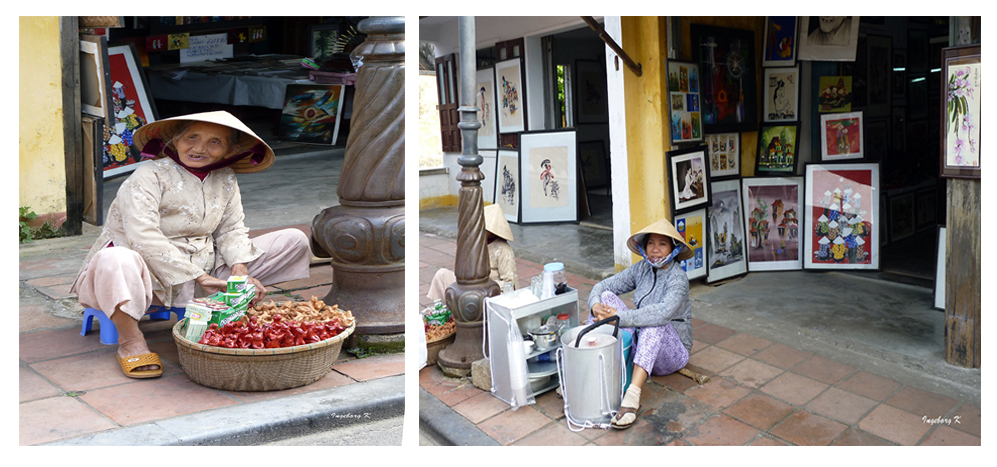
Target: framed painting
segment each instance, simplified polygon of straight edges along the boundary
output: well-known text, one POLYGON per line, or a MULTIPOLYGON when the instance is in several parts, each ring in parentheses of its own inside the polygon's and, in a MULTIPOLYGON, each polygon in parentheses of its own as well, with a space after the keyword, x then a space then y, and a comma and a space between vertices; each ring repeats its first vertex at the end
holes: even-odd
POLYGON ((328 145, 336 145, 341 120, 340 115, 344 100, 345 85, 288 84, 286 87, 284 104, 281 114, 277 140, 328 145))
POLYGON ((915 232, 914 192, 906 192, 888 197, 889 230, 890 242, 893 243, 913 236, 915 232))
POLYGON ((741 158, 740 143, 740 133, 722 133, 720 134, 710 134, 706 135, 705 140, 707 145, 710 162, 709 176, 711 180, 719 180, 740 176, 740 162, 741 158))
POLYGON ((798 60, 831 61, 855 61, 858 44, 859 22, 859 17, 851 16, 812 16, 800 18, 800 38, 798 56, 798 60))
POLYGON ((103 146, 102 141, 104 118, 83 115, 81 119, 81 123, 83 171, 83 208, 82 217, 83 221, 98 226, 103 225, 104 217, 103 177, 100 165, 102 157, 103 146))
POLYGON ((497 110, 495 104, 495 76, 493 68, 488 68, 476 71, 476 84, 475 88, 476 96, 476 105, 479 110, 478 116, 478 121, 481 125, 478 131, 478 147, 481 149, 498 149, 497 110))
POLYGON ((82 112, 87 115, 102 118, 106 123, 114 119, 113 105, 111 101, 110 74, 107 52, 107 39, 103 36, 87 35, 80 35, 80 96, 82 112))
POLYGON ((863 155, 863 116, 862 111, 839 114, 824 114, 820 116, 821 161, 831 161, 855 159, 861 159, 863 155))
POLYGON ((915 231, 920 232, 937 227, 938 217, 938 212, 937 208, 938 200, 938 195, 935 187, 928 187, 916 191, 915 196, 915 206, 914 210, 915 216, 915 231))
POLYGON ((770 16, 765 18, 765 31, 764 50, 762 61, 762 67, 782 67, 795 65, 797 45, 798 21, 796 16, 770 16))
POLYGON ((499 204, 508 222, 520 223, 520 155, 519 150, 501 149, 497 151, 496 160, 494 194, 494 204, 499 204))
POLYGON ((744 221, 748 234, 746 245, 747 265, 749 271, 793 270, 802 269, 802 244, 799 233, 799 214, 803 205, 803 177, 766 177, 742 179, 744 221))
POLYGON ((704 145, 695 147, 674 150, 666 153, 666 161, 672 213, 683 213, 709 205, 709 186, 707 160, 707 149, 704 145))
POLYGON ((679 233, 692 248, 694 253, 692 258, 679 262, 690 280, 706 276, 706 266, 707 262, 705 245, 706 233, 706 209, 702 208, 682 214, 673 214, 672 219, 675 226, 679 233))
POLYGON ((498 128, 500 133, 513 133, 525 131, 525 124, 524 115, 526 110, 525 97, 523 86, 521 59, 517 57, 496 63, 494 68, 497 100, 498 128))
POLYGON ((575 91, 574 107, 577 113, 576 123, 583 124, 608 122, 607 78, 602 62, 595 60, 575 60, 575 81, 573 87, 575 91))
POLYGON ((596 189, 608 186, 610 182, 609 166, 605 151, 605 143, 601 140, 593 141, 579 142, 578 149, 579 162, 586 190, 587 189, 596 189))
POLYGON ((707 209, 707 234, 706 245, 708 261, 707 266, 707 282, 715 282, 747 273, 747 258, 745 254, 745 237, 742 210, 741 180, 725 180, 711 183, 712 200, 707 209))
POLYGON ((141 160, 139 148, 132 147, 132 132, 140 126, 157 121, 157 114, 154 102, 148 91, 148 87, 141 61, 134 43, 108 48, 108 63, 110 71, 111 93, 111 103, 114 115, 110 121, 105 121, 103 135, 103 171, 104 179, 129 173, 140 164, 148 162, 141 160))
POLYGON ((672 144, 703 141, 703 137, 699 67, 697 63, 668 60, 667 96, 669 112, 669 126, 672 144))
POLYGON ((495 203, 497 160, 497 150, 479 150, 479 154, 482 156, 483 160, 480 165, 480 169, 485 178, 481 182, 482 193, 484 202, 495 203))
POLYGON ((756 57, 754 51, 754 35, 752 31, 693 24, 690 26, 692 53, 699 65, 699 76, 703 78, 700 84, 702 101, 701 106, 703 132, 713 133, 756 130, 758 112, 756 103, 757 89, 755 84, 756 68, 756 57))
POLYGON ((800 73, 798 65, 793 67, 771 68, 764 68, 764 78, 765 86, 764 93, 763 122, 791 122, 799 119, 799 85, 800 73))
POLYGON ((758 144, 756 160, 755 174, 759 176, 791 176, 796 174, 798 157, 798 124, 763 124, 758 133, 758 144))
POLYGON ((976 45, 964 47, 946 48, 942 50, 942 86, 941 95, 945 96, 941 111, 941 176, 956 178, 981 178, 981 160, 980 156, 981 136, 980 130, 982 101, 981 96, 981 47, 976 45))
POLYGON ((947 247, 946 226, 939 226, 937 235, 936 256, 936 269, 933 292, 933 307, 940 310, 945 310, 946 258, 947 247))
POLYGON ((840 164, 807 164, 806 169, 806 180, 804 250, 804 267, 811 269, 878 269, 881 227, 879 216, 879 165, 872 163, 844 163, 840 164))
POLYGON ((892 36, 869 35, 866 40, 867 50, 867 95, 865 112, 867 116, 888 116, 890 112, 892 93, 891 87, 893 79, 893 68, 892 36))
POLYGON ((522 197, 520 223, 538 223, 577 222, 577 152, 576 135, 574 130, 553 130, 524 132, 519 134, 521 186, 520 192, 522 197))
POLYGON ((310 40, 309 47, 310 57, 322 60, 330 58, 336 53, 337 45, 342 46, 341 44, 337 44, 340 34, 340 24, 315 24, 309 26, 308 36, 310 40))
POLYGON ((844 112, 850 112, 852 103, 852 76, 819 76, 819 83, 818 110, 821 113, 844 112))

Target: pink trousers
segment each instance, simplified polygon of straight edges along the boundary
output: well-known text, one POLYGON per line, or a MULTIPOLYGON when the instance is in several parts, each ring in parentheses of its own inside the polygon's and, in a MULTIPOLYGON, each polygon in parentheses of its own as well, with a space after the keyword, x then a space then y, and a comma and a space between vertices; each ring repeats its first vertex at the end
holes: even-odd
MULTIPOLYGON (((109 317, 119 308, 134 319, 141 319, 153 302, 152 278, 148 268, 138 253, 127 248, 115 246, 104 249, 96 253, 74 284, 82 306, 101 310, 109 317)), ((263 255, 247 264, 249 274, 265 285, 269 285, 308 277, 311 255, 309 238, 298 229, 285 229, 262 235, 251 240, 257 247, 264 251, 263 255)), ((186 282, 172 302, 173 307, 183 307, 194 297, 196 282, 186 282)), ((230 267, 221 265, 212 272, 213 277, 224 278, 229 277, 230 267)))

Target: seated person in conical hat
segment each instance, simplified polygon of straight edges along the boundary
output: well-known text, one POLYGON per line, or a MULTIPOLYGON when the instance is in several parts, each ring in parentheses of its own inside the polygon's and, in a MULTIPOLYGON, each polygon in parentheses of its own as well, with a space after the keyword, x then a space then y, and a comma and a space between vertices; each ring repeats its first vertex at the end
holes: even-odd
MULTIPOLYGON (((508 283, 514 287, 518 286, 515 257, 512 247, 507 243, 513 240, 513 235, 507 220, 499 205, 491 204, 484 208, 485 225, 488 256, 490 264, 490 278, 497 283, 501 289, 508 283)), ((431 300, 443 300, 445 292, 449 285, 457 281, 453 270, 442 268, 436 272, 431 282, 427 297, 431 300)))

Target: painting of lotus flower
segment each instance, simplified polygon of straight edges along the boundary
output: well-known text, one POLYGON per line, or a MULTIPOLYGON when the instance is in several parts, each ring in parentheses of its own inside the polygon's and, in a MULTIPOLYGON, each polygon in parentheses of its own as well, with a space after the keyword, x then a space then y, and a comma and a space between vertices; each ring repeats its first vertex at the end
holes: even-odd
POLYGON ((944 73, 942 86, 943 106, 941 115, 943 131, 941 146, 942 160, 941 172, 942 177, 981 178, 980 146, 981 96, 981 47, 977 46, 947 48, 943 50, 944 73))
POLYGON ((343 105, 345 85, 307 85, 289 84, 286 89, 284 106, 281 115, 278 136, 279 141, 287 141, 328 145, 335 145, 337 141, 340 122, 340 113, 343 105))

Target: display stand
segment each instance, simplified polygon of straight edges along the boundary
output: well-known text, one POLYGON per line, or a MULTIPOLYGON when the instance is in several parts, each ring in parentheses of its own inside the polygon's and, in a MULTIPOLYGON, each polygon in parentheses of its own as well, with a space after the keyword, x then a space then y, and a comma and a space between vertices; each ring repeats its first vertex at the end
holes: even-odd
MULTIPOLYGON (((499 303, 501 296, 485 299, 486 317, 486 339, 491 350, 488 354, 491 373, 491 393, 503 401, 515 406, 521 405, 514 402, 513 371, 526 371, 527 375, 516 375, 521 380, 533 380, 550 376, 549 380, 540 387, 532 390, 533 395, 541 394, 557 387, 559 383, 555 359, 545 362, 536 361, 538 356, 549 352, 553 354, 561 344, 559 339, 553 348, 544 350, 534 350, 525 355, 527 365, 513 364, 511 355, 523 355, 506 349, 510 333, 519 333, 518 329, 524 325, 524 321, 537 316, 542 324, 549 317, 564 313, 569 314, 569 329, 578 326, 578 291, 569 287, 564 293, 520 307, 509 308, 499 303), (516 329, 511 328, 511 323, 515 323, 516 329)), ((514 299, 523 293, 528 293, 528 287, 512 292, 514 299)))

